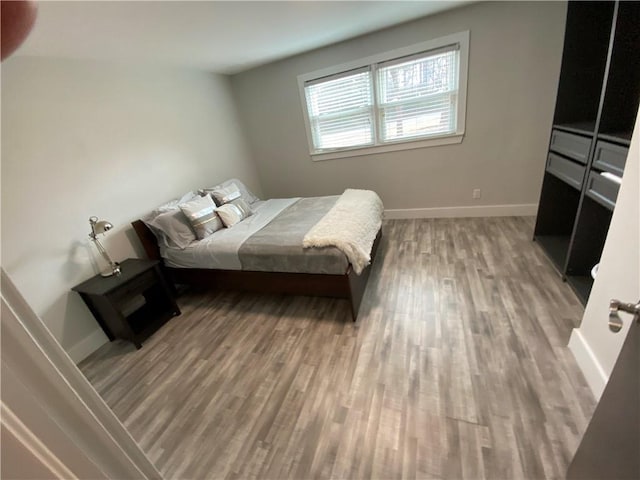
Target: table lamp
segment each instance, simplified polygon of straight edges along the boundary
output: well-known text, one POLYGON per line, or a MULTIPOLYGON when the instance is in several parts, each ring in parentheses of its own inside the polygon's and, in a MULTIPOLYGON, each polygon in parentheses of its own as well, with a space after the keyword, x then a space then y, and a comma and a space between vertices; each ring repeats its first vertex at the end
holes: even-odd
POLYGON ((113 228, 113 225, 107 221, 103 220, 98 220, 98 217, 92 216, 89 220, 91 227, 91 232, 89 236, 96 246, 97 249, 103 257, 108 263, 109 267, 101 272, 101 276, 106 277, 114 275, 120 275, 121 271, 119 263, 113 261, 108 254, 103 246, 98 239, 97 236, 106 232, 113 228))

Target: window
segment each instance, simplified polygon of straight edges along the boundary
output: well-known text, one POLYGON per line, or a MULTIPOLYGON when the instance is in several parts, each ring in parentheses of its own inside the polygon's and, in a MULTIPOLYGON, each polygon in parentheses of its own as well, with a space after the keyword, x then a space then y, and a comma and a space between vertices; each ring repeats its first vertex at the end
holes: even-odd
POLYGON ((298 77, 302 97, 310 151, 314 160, 318 160, 385 151, 461 142, 463 137, 466 97, 466 82, 469 32, 465 32, 439 39, 298 77))
POLYGON ((377 71, 378 100, 380 115, 380 139, 384 142, 413 138, 456 133, 456 118, 458 83, 458 50, 452 47, 445 52, 420 54, 413 58, 407 58, 379 64, 377 71))
POLYGON ((366 145, 371 145, 373 141, 373 102, 371 73, 369 68, 362 71, 350 72, 327 79, 310 82, 305 87, 305 91, 314 147, 318 150, 333 149, 366 145))

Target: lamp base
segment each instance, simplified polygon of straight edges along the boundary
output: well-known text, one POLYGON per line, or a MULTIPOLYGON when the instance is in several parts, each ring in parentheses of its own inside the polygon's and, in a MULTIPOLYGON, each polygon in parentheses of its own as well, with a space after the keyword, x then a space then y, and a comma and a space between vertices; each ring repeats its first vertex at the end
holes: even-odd
POLYGON ((103 277, 109 277, 115 275, 120 275, 121 273, 121 269, 119 263, 115 262, 107 269, 104 270, 99 274, 103 277))

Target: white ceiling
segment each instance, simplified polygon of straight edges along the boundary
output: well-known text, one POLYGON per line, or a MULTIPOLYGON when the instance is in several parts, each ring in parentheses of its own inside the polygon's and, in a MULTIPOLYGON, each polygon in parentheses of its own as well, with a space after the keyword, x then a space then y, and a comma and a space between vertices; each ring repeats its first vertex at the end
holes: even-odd
POLYGON ((183 1, 40 1, 35 28, 16 55, 22 55, 129 61, 196 68, 227 74, 236 73, 253 67, 467 3, 466 1, 183 1))

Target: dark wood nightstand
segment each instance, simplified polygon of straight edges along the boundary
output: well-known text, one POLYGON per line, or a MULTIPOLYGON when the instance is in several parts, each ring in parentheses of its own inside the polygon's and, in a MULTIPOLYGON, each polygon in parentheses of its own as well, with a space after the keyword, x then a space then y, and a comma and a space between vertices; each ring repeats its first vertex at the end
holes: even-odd
POLYGON ((137 349, 141 348, 142 342, 146 339, 170 318, 181 313, 172 293, 160 269, 160 262, 156 260, 128 259, 121 263, 122 274, 105 278, 98 275, 76 286, 72 290, 78 292, 104 331, 110 341, 120 338, 133 342, 137 349))

